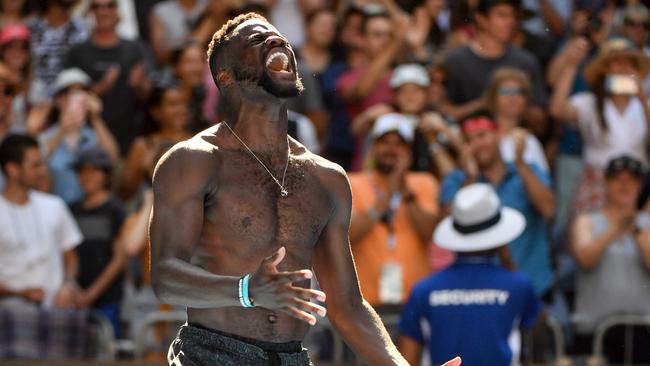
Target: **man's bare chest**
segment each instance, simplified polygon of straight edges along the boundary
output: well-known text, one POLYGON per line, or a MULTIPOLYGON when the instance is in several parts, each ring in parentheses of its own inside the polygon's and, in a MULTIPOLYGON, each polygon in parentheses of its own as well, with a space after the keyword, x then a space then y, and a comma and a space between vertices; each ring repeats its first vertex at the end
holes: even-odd
MULTIPOLYGON (((333 207, 327 190, 312 171, 312 168, 301 162, 292 160, 288 167, 284 186, 289 194, 284 197, 280 194, 281 188, 261 166, 253 164, 243 164, 238 168, 228 169, 221 173, 217 189, 212 196, 206 199, 205 218, 210 225, 214 225, 216 231, 250 244, 265 247, 271 244, 309 246, 314 245, 331 214, 333 207)), ((281 176, 277 179, 281 182, 281 176)))

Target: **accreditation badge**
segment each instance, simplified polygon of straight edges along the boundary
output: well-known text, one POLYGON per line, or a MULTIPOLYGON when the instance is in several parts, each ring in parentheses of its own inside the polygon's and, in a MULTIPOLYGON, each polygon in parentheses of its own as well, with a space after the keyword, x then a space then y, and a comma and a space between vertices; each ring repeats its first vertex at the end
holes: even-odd
POLYGON ((382 265, 380 276, 379 293, 379 299, 381 303, 387 303, 392 304, 401 302, 403 290, 403 274, 401 264, 394 262, 387 262, 382 265))

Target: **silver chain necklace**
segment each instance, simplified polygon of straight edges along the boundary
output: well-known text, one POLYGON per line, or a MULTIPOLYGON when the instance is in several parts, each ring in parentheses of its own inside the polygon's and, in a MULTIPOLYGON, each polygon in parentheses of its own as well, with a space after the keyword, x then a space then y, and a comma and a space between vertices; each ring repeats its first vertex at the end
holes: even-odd
POLYGON ((289 153, 290 149, 288 147, 287 157, 281 182, 274 176, 270 170, 244 142, 239 137, 229 125, 225 120, 223 122, 231 132, 254 158, 261 164, 274 181, 280 188, 280 193, 282 197, 285 197, 289 194, 285 186, 284 187, 286 173, 288 166, 289 157, 289 153))

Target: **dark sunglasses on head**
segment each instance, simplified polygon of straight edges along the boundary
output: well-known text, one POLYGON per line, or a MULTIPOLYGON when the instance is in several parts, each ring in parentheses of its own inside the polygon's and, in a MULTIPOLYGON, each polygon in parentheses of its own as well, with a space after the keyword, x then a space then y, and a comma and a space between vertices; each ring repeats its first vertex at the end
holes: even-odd
POLYGON ((524 89, 523 88, 503 87, 499 87, 497 90, 498 95, 505 96, 524 95, 525 93, 524 89))
POLYGON ((92 3, 90 7, 91 7, 91 9, 95 10, 103 8, 110 9, 115 9, 117 6, 117 2, 113 1, 105 3, 92 3))

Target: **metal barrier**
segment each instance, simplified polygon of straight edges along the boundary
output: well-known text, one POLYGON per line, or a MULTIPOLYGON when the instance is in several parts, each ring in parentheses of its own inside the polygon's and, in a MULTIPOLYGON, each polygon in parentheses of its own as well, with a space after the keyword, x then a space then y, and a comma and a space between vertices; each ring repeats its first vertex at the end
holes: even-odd
MULTIPOLYGON (((616 315, 608 316, 597 327, 594 334, 593 352, 591 364, 605 364, 604 351, 603 353, 605 335, 609 330, 615 326, 650 326, 650 315, 618 314, 616 315)), ((626 329, 625 342, 625 349, 624 364, 631 364, 632 360, 633 342, 633 335, 630 328, 626 329)))
POLYGON ((155 325, 162 323, 172 325, 185 323, 187 319, 186 311, 157 311, 147 315, 143 321, 143 322, 135 332, 135 340, 134 355, 136 359, 142 359, 146 353, 148 345, 147 344, 147 335, 150 330, 152 330, 155 325))
POLYGON ((98 347, 98 351, 95 360, 101 362, 107 362, 114 361, 117 348, 114 329, 113 326, 106 316, 99 312, 90 312, 90 321, 96 324, 98 347))

